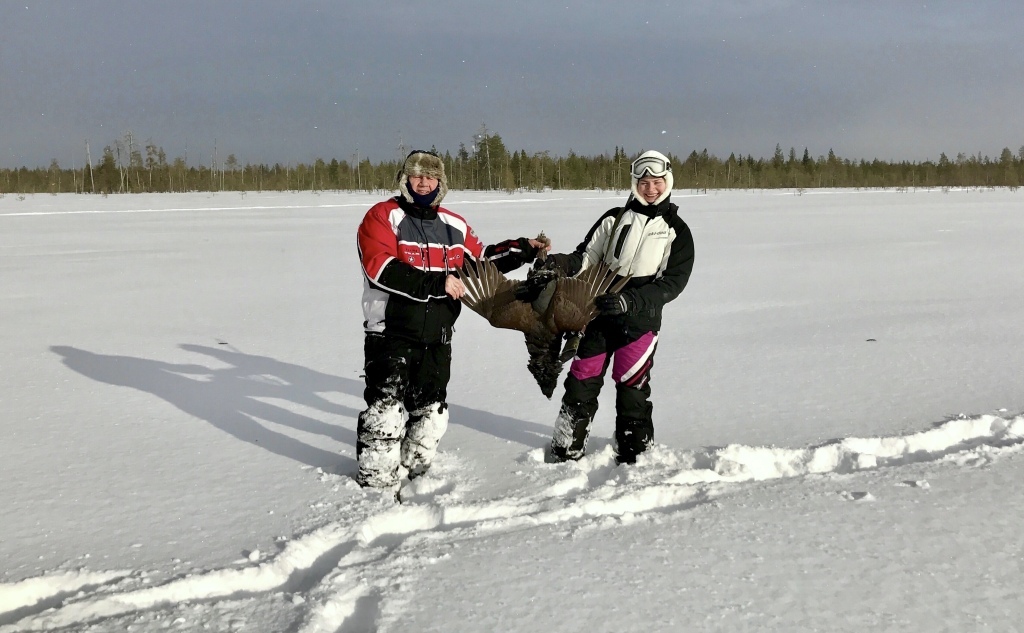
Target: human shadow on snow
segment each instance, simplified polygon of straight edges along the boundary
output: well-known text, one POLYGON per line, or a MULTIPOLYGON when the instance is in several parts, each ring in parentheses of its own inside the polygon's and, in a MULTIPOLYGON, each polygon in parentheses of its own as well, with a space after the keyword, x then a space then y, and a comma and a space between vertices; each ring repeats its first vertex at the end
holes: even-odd
MULTIPOLYGON (((228 366, 215 368, 200 364, 180 364, 128 356, 99 354, 69 346, 51 346, 51 351, 60 356, 64 365, 82 375, 99 382, 136 389, 159 397, 183 411, 239 439, 301 463, 335 472, 355 471, 355 461, 351 458, 307 444, 270 427, 277 425, 308 433, 321 435, 356 448, 354 426, 360 410, 332 402, 320 394, 335 392, 362 397, 364 385, 359 381, 328 374, 268 357, 243 353, 233 349, 183 343, 180 349, 207 356, 228 366), (263 399, 289 402, 323 412, 327 420, 339 417, 350 419, 345 425, 294 412, 263 399)), ((451 422, 488 434, 535 448, 543 446, 550 431, 549 427, 458 405, 451 405, 451 422)))
MULTIPOLYGON (((544 447, 551 435, 551 427, 456 404, 449 403, 451 423, 499 438, 523 444, 532 448, 544 447)), ((185 344, 180 347, 185 350, 208 355, 220 361, 237 367, 246 374, 279 376, 288 379, 277 366, 295 368, 306 372, 310 370, 265 357, 246 354, 230 349, 185 344)), ((316 391, 337 391, 362 399, 365 384, 358 380, 313 372, 328 383, 326 387, 316 391)), ((348 408, 347 417, 357 420, 359 411, 348 408)), ((349 444, 355 446, 354 434, 349 444)))
MULTIPOLYGON (((241 440, 313 467, 331 467, 353 459, 309 445, 271 427, 277 425, 308 433, 318 434, 354 446, 355 438, 351 429, 292 411, 261 399, 281 400, 316 409, 327 414, 354 417, 359 413, 351 408, 328 401, 319 394, 336 390, 336 378, 314 370, 264 357, 236 353, 229 367, 214 368, 201 364, 181 364, 127 356, 98 354, 68 346, 53 346, 50 350, 61 356, 64 364, 72 370, 99 382, 136 389, 159 397, 192 416, 203 420, 241 440)), ((193 345, 181 345, 182 349, 222 359, 221 350, 193 345)))

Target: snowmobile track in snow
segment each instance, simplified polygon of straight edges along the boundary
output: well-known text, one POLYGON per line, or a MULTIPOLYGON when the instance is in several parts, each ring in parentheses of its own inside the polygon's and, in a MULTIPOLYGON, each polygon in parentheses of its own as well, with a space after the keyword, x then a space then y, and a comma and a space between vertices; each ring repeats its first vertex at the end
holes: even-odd
MULTIPOLYGON (((551 525, 584 526, 596 520, 681 512, 713 501, 745 483, 811 475, 846 474, 923 462, 948 462, 958 466, 981 466, 1024 446, 1024 415, 1009 419, 989 415, 951 420, 926 431, 885 438, 848 438, 802 449, 734 445, 703 451, 676 451, 657 445, 633 467, 616 467, 610 445, 576 463, 544 464, 542 448, 530 451, 521 458, 524 482, 519 495, 460 503, 458 474, 443 465, 406 486, 403 504, 390 505, 381 499, 367 499, 360 518, 343 523, 331 523, 289 541, 277 555, 257 564, 208 571, 140 588, 140 571, 68 571, 0 585, 0 632, 57 630, 109 623, 116 631, 125 616, 240 600, 275 600, 283 604, 289 594, 296 620, 287 630, 308 633, 372 630, 392 587, 412 570, 450 556, 458 541, 551 525)), ((851 501, 871 500, 868 493, 843 493, 851 501)), ((902 485, 927 488, 926 482, 907 480, 902 485)))

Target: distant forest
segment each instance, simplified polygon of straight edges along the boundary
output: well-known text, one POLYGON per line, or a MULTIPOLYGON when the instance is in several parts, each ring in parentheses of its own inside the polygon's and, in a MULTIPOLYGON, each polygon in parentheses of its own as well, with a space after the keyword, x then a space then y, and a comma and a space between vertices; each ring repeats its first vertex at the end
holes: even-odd
MULTIPOLYGON (((53 160, 48 168, 0 169, 0 193, 121 193, 211 191, 393 191, 399 160, 375 162, 354 155, 348 159, 316 159, 313 163, 292 165, 240 163, 233 153, 221 159, 214 148, 208 165, 190 165, 181 156, 169 162, 163 149, 150 142, 140 146, 130 132, 102 150, 94 162, 86 145, 82 166, 70 168, 53 160)), ((878 188, 1019 187, 1024 181, 1024 145, 1015 154, 1007 147, 996 158, 959 153, 952 159, 941 153, 938 161, 902 162, 840 158, 830 150, 827 155, 812 157, 806 148, 800 154, 792 147, 786 152, 777 144, 773 156, 766 158, 731 154, 725 159, 696 149, 684 158, 672 155, 675 189, 844 188, 878 188)), ((448 151, 442 153, 451 190, 621 190, 629 187, 629 165, 636 155, 616 146, 612 153, 586 157, 570 151, 567 156, 554 156, 547 152, 509 151, 500 135, 483 129, 468 149, 463 143, 454 154, 448 151)))

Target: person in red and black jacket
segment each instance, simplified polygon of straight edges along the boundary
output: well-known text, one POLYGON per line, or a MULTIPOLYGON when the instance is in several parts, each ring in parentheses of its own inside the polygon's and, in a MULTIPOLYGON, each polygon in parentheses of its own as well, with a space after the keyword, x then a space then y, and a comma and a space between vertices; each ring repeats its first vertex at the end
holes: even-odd
POLYGON ((397 176, 399 195, 374 205, 366 214, 357 232, 357 244, 364 276, 363 299, 366 409, 359 415, 357 431, 357 482, 364 487, 393 489, 399 485, 403 467, 411 478, 427 471, 448 424, 447 387, 450 376, 451 338, 465 288, 457 273, 468 259, 488 258, 504 273, 534 260, 543 243, 521 237, 485 247, 463 218, 439 205, 447 192, 443 161, 434 152, 414 151, 407 158, 397 176))

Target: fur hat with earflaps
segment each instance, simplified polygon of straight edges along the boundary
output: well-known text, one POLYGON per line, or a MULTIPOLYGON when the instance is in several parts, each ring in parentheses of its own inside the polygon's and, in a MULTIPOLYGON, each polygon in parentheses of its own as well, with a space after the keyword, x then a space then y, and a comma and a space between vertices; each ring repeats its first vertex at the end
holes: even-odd
POLYGON ((410 203, 437 208, 448 191, 443 161, 437 154, 431 151, 415 150, 408 155, 396 178, 399 192, 402 197, 410 203), (438 179, 438 185, 434 192, 425 196, 418 196, 408 188, 408 180, 409 176, 424 176, 438 179))

